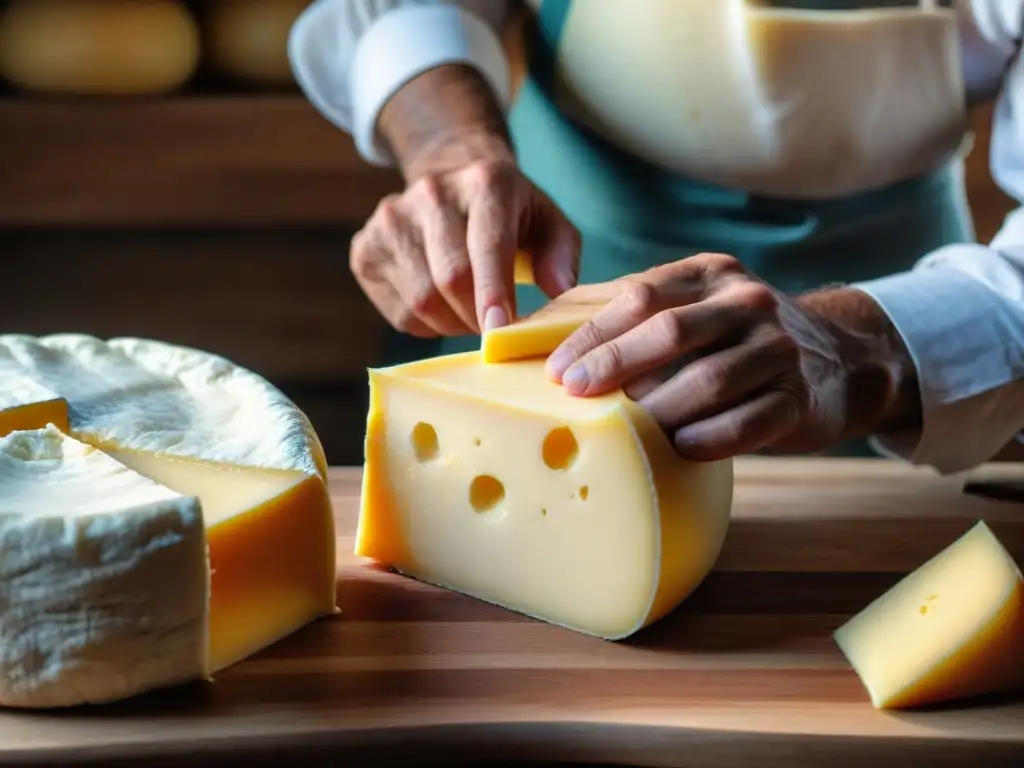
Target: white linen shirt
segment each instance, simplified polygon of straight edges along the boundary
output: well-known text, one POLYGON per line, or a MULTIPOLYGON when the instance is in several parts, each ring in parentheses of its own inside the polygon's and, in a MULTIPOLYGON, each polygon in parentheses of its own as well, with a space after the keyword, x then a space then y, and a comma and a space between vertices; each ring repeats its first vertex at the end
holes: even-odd
MULTIPOLYGON (((951 244, 926 255, 912 270, 852 285, 872 296, 888 314, 910 350, 919 378, 924 421, 920 432, 876 436, 877 444, 890 454, 944 473, 962 471, 989 459, 1024 430, 1024 206, 1012 212, 990 244, 951 244)), ((381 108, 400 87, 422 72, 444 64, 462 63, 475 67, 492 87, 501 105, 507 109, 510 97, 509 67, 498 35, 510 6, 503 0, 316 0, 299 16, 290 33, 289 54, 297 83, 316 109, 340 129, 352 135, 360 155, 377 166, 392 166, 394 161, 375 133, 381 108)), ((972 92, 997 92, 990 160, 992 177, 1010 195, 1024 204, 1024 64, 1018 55, 1024 30, 1024 0, 956 0, 961 36, 965 85, 972 92)))

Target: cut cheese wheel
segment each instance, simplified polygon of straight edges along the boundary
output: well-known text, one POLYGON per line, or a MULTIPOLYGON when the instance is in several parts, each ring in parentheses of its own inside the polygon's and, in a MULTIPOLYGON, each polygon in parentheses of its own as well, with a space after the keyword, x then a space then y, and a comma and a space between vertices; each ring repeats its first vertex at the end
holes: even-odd
POLYGON ((610 301, 621 293, 623 282, 613 281, 605 283, 578 286, 560 295, 530 315, 518 319, 508 325, 486 331, 482 334, 481 341, 482 360, 488 364, 544 356, 548 355, 610 301))
POLYGON ((62 398, 29 378, 18 375, 3 376, 4 361, 0 358, 0 378, 3 382, 0 392, 0 437, 19 430, 41 429, 49 424, 53 424, 63 431, 67 431, 67 404, 62 398))
POLYGON ((386 562, 407 575, 572 629, 609 639, 623 639, 673 610, 701 582, 716 560, 727 530, 732 502, 732 462, 692 463, 681 459, 650 415, 620 392, 593 398, 573 398, 547 379, 541 360, 485 365, 479 353, 471 352, 370 371, 371 398, 356 553, 386 562))
POLYGON ((66 400, 70 435, 174 492, 199 499, 212 563, 208 669, 217 671, 265 647, 319 617, 335 612, 335 545, 332 511, 326 484, 326 458, 308 419, 291 401, 262 378, 215 355, 152 341, 136 339, 102 340, 83 335, 66 334, 39 338, 17 335, 0 336, 0 360, 17 361, 20 377, 66 400))
POLYGON ((0 76, 29 91, 90 95, 158 94, 174 91, 185 84, 193 75, 199 60, 199 30, 184 3, 172 0, 14 0, 0 18, 0 76))
POLYGON ((932 704, 1024 687, 1024 583, 1019 567, 984 522, 980 522, 950 546, 903 579, 837 630, 834 638, 867 689, 874 708, 894 709, 932 704))
POLYGON ((286 85, 294 82, 287 51, 288 39, 291 27, 297 17, 309 4, 309 0, 214 0, 208 7, 209 11, 203 23, 206 42, 205 57, 212 70, 239 80, 260 85, 286 85))
POLYGON ((208 551, 198 502, 138 475, 110 457, 67 436, 51 425, 41 430, 15 432, 0 441, 0 673, 0 705, 36 708, 110 702, 149 690, 207 676, 208 551))

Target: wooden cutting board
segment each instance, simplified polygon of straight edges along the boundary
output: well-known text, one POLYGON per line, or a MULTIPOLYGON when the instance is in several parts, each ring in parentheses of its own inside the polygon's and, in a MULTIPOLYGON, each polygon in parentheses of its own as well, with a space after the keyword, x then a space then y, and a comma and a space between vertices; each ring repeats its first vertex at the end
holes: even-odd
POLYGON ((962 478, 943 478, 893 462, 869 460, 751 458, 738 460, 734 521, 717 568, 691 600, 670 617, 625 643, 613 644, 547 625, 474 600, 408 580, 351 555, 358 491, 358 469, 331 470, 339 534, 339 603, 343 614, 323 620, 220 675, 217 681, 150 695, 109 707, 55 714, 0 714, 0 765, 285 765, 442 762, 489 759, 528 762, 593 762, 661 766, 863 766, 871 763, 937 766, 1024 765, 1024 698, 1004 698, 916 713, 877 713, 830 637, 833 629, 906 573, 947 545, 979 518, 984 518, 1019 560, 1024 562, 1024 505, 961 495, 962 478))

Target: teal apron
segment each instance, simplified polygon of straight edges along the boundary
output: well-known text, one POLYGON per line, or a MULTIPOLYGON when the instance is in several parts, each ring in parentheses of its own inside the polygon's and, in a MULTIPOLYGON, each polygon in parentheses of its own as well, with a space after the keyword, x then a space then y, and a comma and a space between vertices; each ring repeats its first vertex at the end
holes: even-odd
MULTIPOLYGON (((545 191, 582 232, 581 283, 603 282, 701 252, 731 253, 762 279, 786 292, 806 291, 829 283, 858 281, 906 270, 925 254, 946 244, 974 240, 964 189, 962 158, 923 177, 838 200, 804 201, 762 197, 681 178, 621 151, 563 114, 554 104, 551 85, 554 55, 572 0, 543 0, 531 39, 527 75, 508 119, 522 172, 545 191)), ((425 340, 392 333, 388 364, 479 348, 479 336, 425 340)), ((517 311, 522 316, 548 301, 536 286, 517 286, 517 311)), ((873 455, 864 442, 860 441, 841 447, 841 454, 873 455)), ((831 7, 855 5, 849 0, 833 0, 831 7)))

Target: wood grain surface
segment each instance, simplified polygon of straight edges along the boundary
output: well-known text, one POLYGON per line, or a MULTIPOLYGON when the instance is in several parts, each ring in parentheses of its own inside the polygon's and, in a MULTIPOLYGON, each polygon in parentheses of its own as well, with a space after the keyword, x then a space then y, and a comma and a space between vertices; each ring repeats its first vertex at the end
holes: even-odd
MULTIPOLYGON (((334 469, 332 479, 339 538, 339 616, 322 620, 220 675, 217 681, 144 696, 118 705, 61 713, 0 714, 0 765, 331 765, 458 763, 481 760, 529 763, 594 763, 659 766, 863 766, 871 761, 932 766, 1024 765, 1024 702, 1019 698, 984 700, 913 713, 877 713, 831 638, 831 631, 904 574, 928 559, 979 519, 985 519, 1018 559, 1024 557, 1024 506, 962 495, 962 477, 946 478, 884 460, 750 458, 738 461, 734 520, 719 564, 696 594, 677 613, 619 645, 594 639, 401 577, 351 555, 358 494, 358 469, 334 469)), ((986 468, 1024 476, 1024 467, 986 468)))

